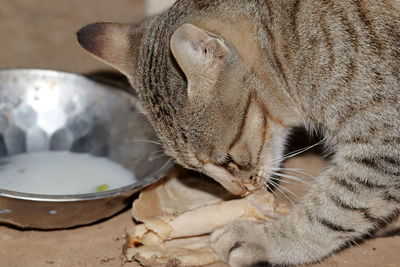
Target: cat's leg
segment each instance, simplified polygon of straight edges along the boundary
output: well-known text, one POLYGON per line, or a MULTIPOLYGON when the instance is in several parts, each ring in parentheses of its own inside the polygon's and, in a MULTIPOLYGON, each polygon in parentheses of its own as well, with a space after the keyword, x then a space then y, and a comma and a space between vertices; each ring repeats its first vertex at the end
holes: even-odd
MULTIPOLYGON (((343 148, 337 154, 331 167, 322 174, 318 181, 290 215, 278 221, 267 224, 238 220, 215 232, 212 236, 213 247, 230 266, 251 266, 255 264, 283 264, 299 264, 317 261, 348 244, 367 236, 397 213, 400 206, 400 169, 399 158, 393 158, 389 155, 382 157, 373 157, 366 151, 356 154, 353 149, 343 148)), ((400 151, 394 151, 395 155, 400 151)))

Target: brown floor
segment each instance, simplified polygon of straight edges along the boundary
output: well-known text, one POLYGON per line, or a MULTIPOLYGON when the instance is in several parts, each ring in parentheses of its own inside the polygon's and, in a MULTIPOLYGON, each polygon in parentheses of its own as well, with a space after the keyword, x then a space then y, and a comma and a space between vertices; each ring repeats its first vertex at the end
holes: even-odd
MULTIPOLYGON (((139 267, 134 263, 127 263, 123 264, 121 257, 122 247, 124 242, 125 230, 131 225, 129 212, 125 212, 107 221, 92 226, 84 227, 72 230, 49 232, 28 231, 24 232, 0 226, 0 266, 15 267, 32 267, 59 266, 68 267, 101 266, 118 267, 123 265, 125 267, 139 267)), ((359 247, 355 246, 329 258, 322 263, 312 267, 336 267, 343 266, 354 267, 358 266, 363 267, 395 267, 399 266, 400 260, 399 252, 400 250, 400 237, 393 237, 389 238, 382 238, 368 241, 364 243, 359 247)), ((213 267, 224 267, 222 265, 213 267)))
POLYGON ((91 57, 79 47, 75 39, 75 32, 85 25, 93 22, 104 21, 132 22, 141 19, 144 15, 144 0, 69 0, 65 1, 43 0, 0 0, 0 68, 37 68, 54 69, 62 71, 85 73, 100 69, 108 69, 105 65, 91 57))
MULTIPOLYGON (((75 40, 75 32, 82 26, 89 23, 99 21, 111 21, 128 22, 137 20, 143 17, 143 0, 69 0, 65 1, 45 0, 0 0, 0 68, 43 68, 82 73, 88 73, 109 68, 89 56, 79 48, 75 40)), ((16 267, 25 266, 33 267, 50 266, 121 266, 120 254, 121 256, 124 235, 131 222, 129 212, 125 212, 113 218, 94 225, 71 230, 47 232, 33 231, 21 231, 9 228, 5 226, 0 226, 0 266, 16 267)), ((327 259, 321 266, 400 266, 400 236, 388 238, 371 240, 342 252, 327 259)), ((129 262, 126 266, 138 266, 129 262)))

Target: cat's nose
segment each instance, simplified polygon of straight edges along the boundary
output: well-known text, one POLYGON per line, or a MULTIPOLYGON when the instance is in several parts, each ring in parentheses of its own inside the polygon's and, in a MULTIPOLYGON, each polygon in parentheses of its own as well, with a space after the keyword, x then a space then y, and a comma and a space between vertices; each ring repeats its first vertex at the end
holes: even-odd
POLYGON ((261 188, 263 182, 261 177, 257 175, 253 175, 248 178, 248 183, 245 183, 245 187, 248 192, 253 192, 261 188))
POLYGON ((257 186, 260 185, 261 181, 262 183, 262 178, 260 176, 256 175, 253 175, 249 177, 249 179, 250 183, 257 186))

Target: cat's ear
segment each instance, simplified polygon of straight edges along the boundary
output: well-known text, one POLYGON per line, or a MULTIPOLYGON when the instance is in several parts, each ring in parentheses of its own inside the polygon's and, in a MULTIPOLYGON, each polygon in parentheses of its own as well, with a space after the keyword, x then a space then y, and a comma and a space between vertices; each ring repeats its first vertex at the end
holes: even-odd
POLYGON ((106 22, 101 22, 88 25, 84 27, 77 32, 77 37, 78 41, 83 48, 104 62, 110 65, 125 74, 127 74, 133 70, 138 54, 139 47, 143 34, 143 26, 140 24, 136 25, 106 22))
POLYGON ((173 54, 177 62, 189 80, 190 80, 192 76, 200 75, 216 81, 222 68, 225 57, 229 49, 225 42, 221 37, 203 30, 191 24, 184 24, 173 33, 170 43, 172 54, 173 54))

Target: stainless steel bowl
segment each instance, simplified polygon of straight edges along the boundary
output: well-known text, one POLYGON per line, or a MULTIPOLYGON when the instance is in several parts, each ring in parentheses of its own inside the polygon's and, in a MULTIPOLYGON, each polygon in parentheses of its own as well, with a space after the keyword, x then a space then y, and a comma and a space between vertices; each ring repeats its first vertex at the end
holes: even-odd
POLYGON ((130 95, 112 86, 97 82, 79 75, 46 70, 0 70, 0 158, 32 151, 70 151, 108 158, 122 165, 133 172, 138 180, 137 183, 117 189, 100 193, 73 195, 36 195, 4 190, 0 188, 0 223, 9 224, 24 228, 59 229, 88 224, 113 215, 131 203, 131 198, 134 193, 160 179, 173 165, 167 157, 154 157, 155 153, 161 149, 159 145, 144 140, 156 141, 157 139, 151 127, 143 115, 139 113, 135 107, 135 99, 130 95))

